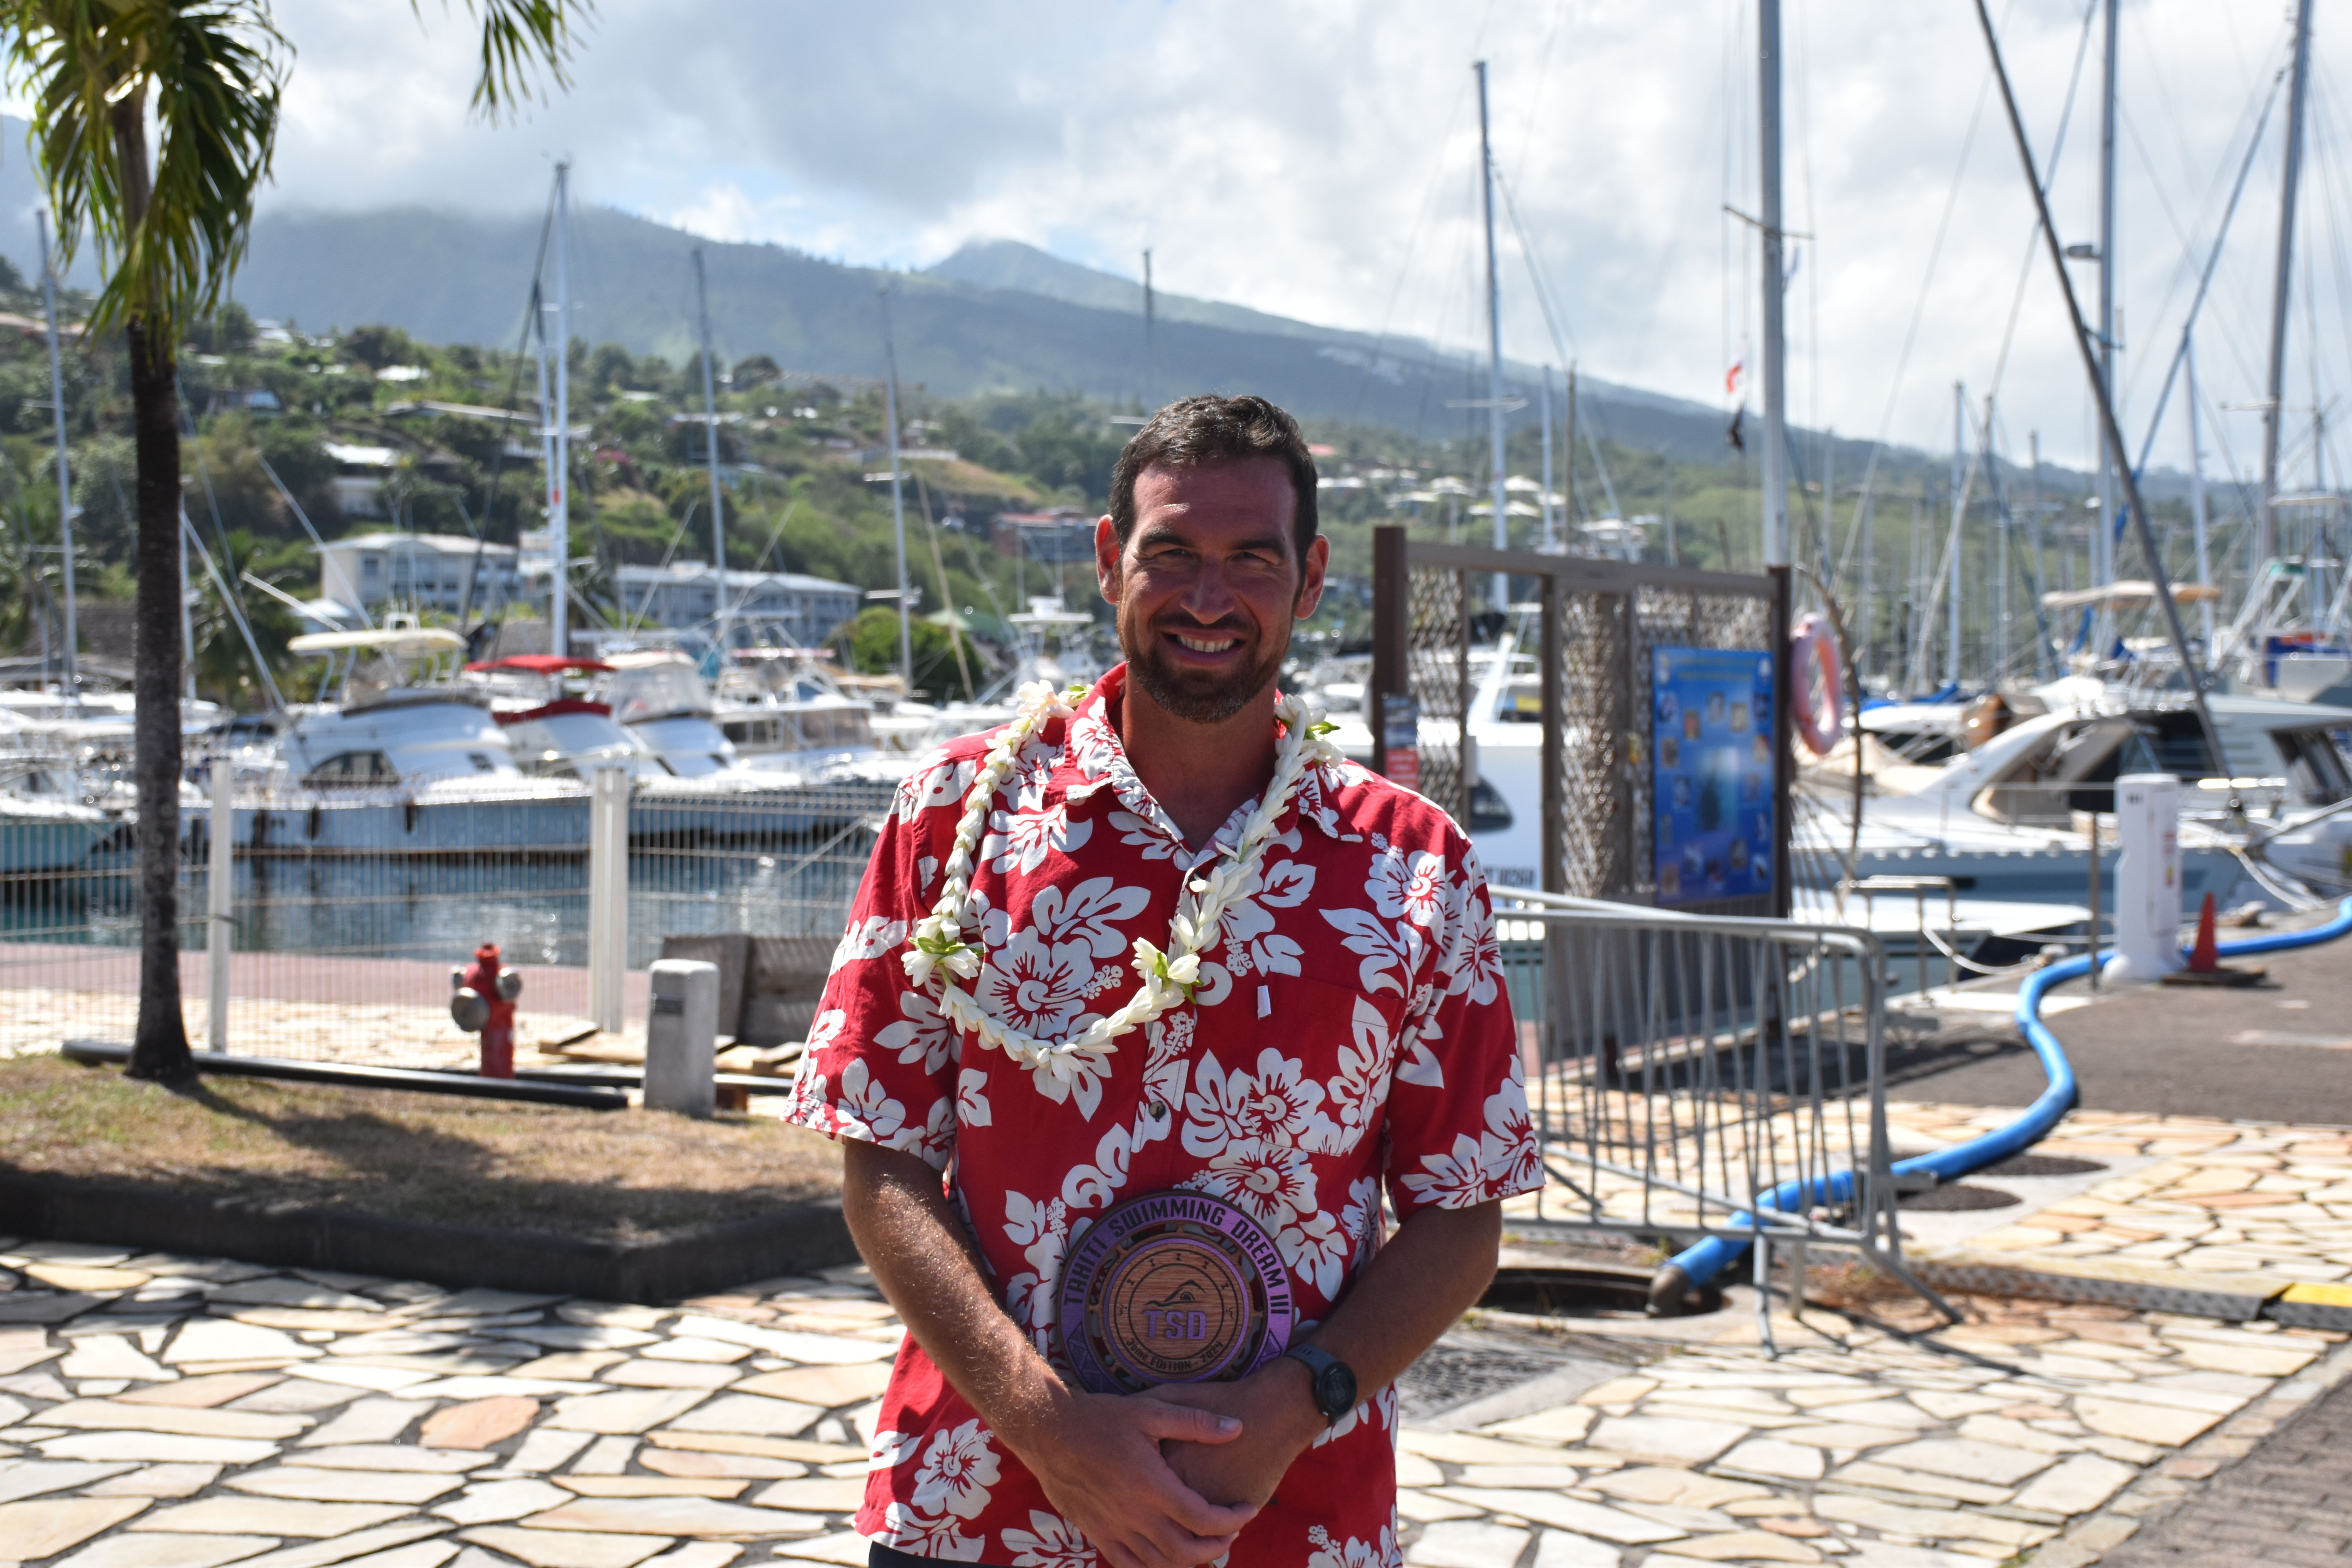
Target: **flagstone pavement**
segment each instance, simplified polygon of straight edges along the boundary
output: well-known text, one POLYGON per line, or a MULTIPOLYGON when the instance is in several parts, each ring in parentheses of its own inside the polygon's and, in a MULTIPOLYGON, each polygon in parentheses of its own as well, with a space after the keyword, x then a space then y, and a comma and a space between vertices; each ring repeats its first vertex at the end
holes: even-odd
MULTIPOLYGON (((655 1309, 56 1245, 0 1242, 0 1561, 85 1568, 710 1568, 766 1562, 863 1563, 865 1548, 846 1522, 862 1489, 873 1413, 900 1330, 862 1271, 852 1268, 655 1309)), ((1566 1401, 1469 1431, 1404 1430, 1400 1517, 1407 1561, 1429 1568, 1687 1568, 1697 1563, 1848 1562, 1861 1568, 1920 1568, 2006 1560, 2041 1545, 2036 1564, 2085 1563, 2352 1367, 2343 1335, 2085 1307, 1975 1301, 1971 1323, 1927 1342, 1820 1311, 1780 1323, 1777 1360, 1749 1345, 1623 1339, 1621 1373, 1566 1401)))

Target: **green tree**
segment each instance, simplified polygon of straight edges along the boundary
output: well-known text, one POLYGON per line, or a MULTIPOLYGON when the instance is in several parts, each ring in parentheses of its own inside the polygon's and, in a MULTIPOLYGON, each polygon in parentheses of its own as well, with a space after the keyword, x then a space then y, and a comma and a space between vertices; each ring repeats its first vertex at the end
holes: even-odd
MULTIPOLYGON (((129 1071, 134 1076, 179 1082, 194 1073, 181 1011, 175 931, 181 751, 178 530, 182 486, 176 349, 193 325, 216 310, 248 242, 255 195, 269 175, 290 48, 276 27, 268 0, 0 0, 9 74, 29 100, 32 150, 68 261, 85 234, 95 242, 105 283, 84 326, 89 335, 121 331, 127 353, 136 464, 137 572, 134 771, 138 803, 142 935, 139 1014, 129 1071)), ((528 91, 541 67, 561 84, 573 25, 588 0, 467 0, 483 27, 475 107, 492 115, 528 91)))

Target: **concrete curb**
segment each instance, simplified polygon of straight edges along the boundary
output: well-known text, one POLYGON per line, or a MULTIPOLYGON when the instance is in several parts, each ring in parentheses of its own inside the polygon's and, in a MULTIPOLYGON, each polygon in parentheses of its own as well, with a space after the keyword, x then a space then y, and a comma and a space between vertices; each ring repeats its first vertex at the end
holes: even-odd
POLYGON ((238 1198, 215 1198, 122 1182, 0 1173, 0 1234, 231 1258, 271 1267, 321 1269, 442 1284, 627 1302, 663 1303, 715 1292, 753 1279, 810 1272, 858 1260, 837 1199, 784 1205, 772 1214, 640 1243, 598 1242, 537 1233, 396 1220, 336 1207, 280 1205, 238 1198))

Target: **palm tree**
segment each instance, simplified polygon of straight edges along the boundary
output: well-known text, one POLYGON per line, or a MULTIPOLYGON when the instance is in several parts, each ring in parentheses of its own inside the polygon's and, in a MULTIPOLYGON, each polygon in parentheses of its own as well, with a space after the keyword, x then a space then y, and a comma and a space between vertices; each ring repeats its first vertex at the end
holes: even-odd
MULTIPOLYGON (((181 480, 176 351, 183 335, 216 307, 247 247, 256 193, 269 174, 290 47, 276 28, 268 0, 0 0, 6 63, 15 86, 31 96, 32 147, 68 258, 85 228, 94 237, 107 279, 83 337, 121 330, 129 357, 136 460, 135 766, 142 928, 138 1019, 129 1069, 132 1076, 180 1083, 194 1075, 178 986, 177 906, 182 662, 178 602, 181 480)), ((572 36, 591 0, 466 0, 483 30, 474 106, 491 117, 529 94, 541 68, 561 87, 572 36)))

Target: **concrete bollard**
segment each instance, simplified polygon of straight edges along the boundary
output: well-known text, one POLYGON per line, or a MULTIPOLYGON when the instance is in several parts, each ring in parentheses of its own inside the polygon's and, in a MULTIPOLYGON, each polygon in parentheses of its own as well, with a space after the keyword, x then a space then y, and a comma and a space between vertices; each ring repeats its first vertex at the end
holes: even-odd
POLYGON ((715 1066, 719 970, 716 964, 702 961, 666 960, 655 962, 650 970, 651 1004, 647 1025, 644 1102, 647 1109, 672 1110, 708 1119, 715 1109, 715 1066))
POLYGON ((2105 973, 2107 979, 2128 984, 2152 984, 2180 966, 2179 946, 2183 900, 2179 839, 2179 781, 2168 773, 2126 774, 2116 781, 2116 819, 2120 854, 2115 872, 2115 961, 2105 973))

